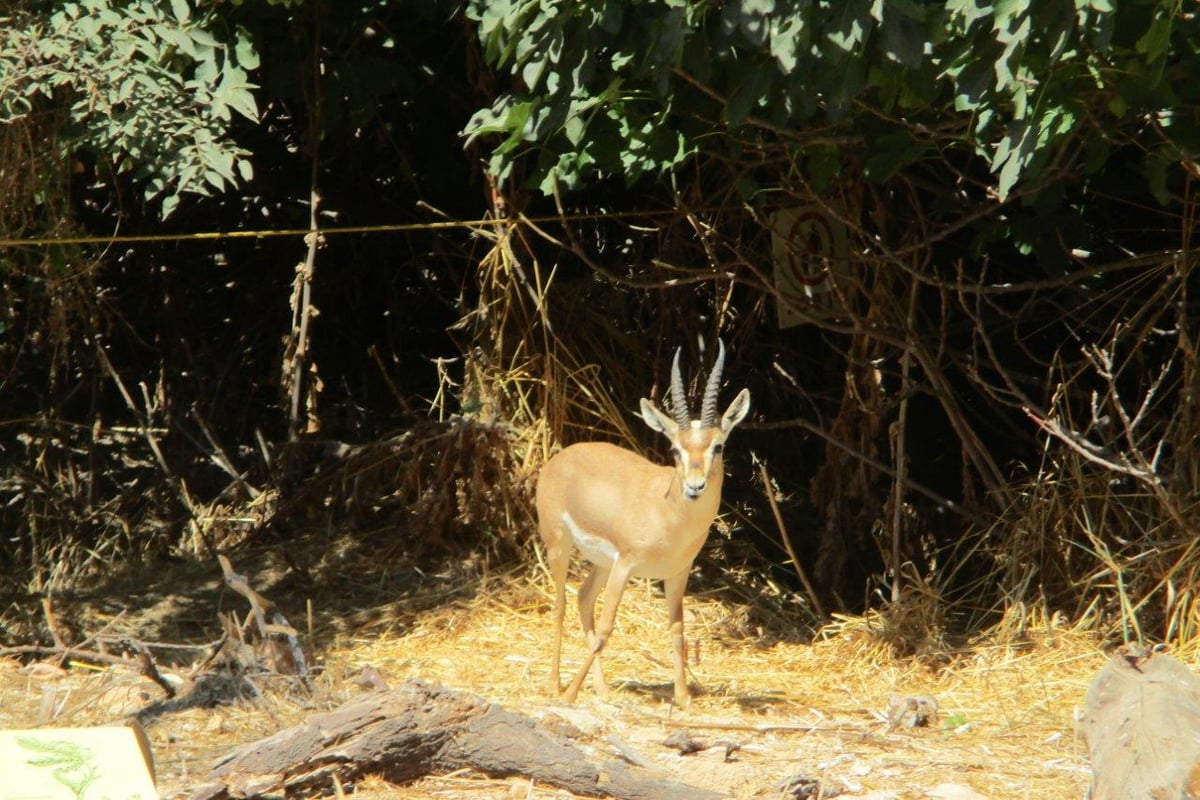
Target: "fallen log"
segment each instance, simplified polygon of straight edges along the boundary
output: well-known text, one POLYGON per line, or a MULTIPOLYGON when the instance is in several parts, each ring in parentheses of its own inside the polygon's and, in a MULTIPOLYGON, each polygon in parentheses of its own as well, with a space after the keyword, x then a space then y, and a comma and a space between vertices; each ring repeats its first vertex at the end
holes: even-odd
POLYGON ((222 800, 267 795, 334 792, 337 781, 344 787, 365 775, 375 775, 401 785, 423 776, 468 768, 495 778, 522 776, 581 796, 657 800, 682 797, 717 800, 725 795, 683 784, 645 769, 614 761, 596 762, 562 736, 547 730, 528 717, 487 702, 480 697, 412 679, 394 690, 378 691, 330 712, 313 715, 306 722, 243 746, 216 762, 208 782, 193 792, 190 800, 222 800))
POLYGON ((1093 773, 1089 800, 1124 800, 1128 798, 1153 798, 1165 800, 1200 797, 1200 680, 1190 669, 1169 655, 1139 646, 1128 645, 1120 649, 1097 674, 1089 687, 1080 726, 1087 742, 1093 773))

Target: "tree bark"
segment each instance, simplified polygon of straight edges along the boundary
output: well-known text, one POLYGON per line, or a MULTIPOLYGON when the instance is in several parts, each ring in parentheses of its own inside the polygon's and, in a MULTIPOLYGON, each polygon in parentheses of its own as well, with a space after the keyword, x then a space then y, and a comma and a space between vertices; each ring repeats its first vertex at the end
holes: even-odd
POLYGON ((718 800, 724 795, 690 786, 620 762, 596 762, 561 736, 549 732, 528 717, 486 702, 482 698, 412 679, 394 690, 380 691, 235 750, 215 763, 209 782, 192 793, 191 800, 208 800, 333 791, 335 775, 344 786, 369 773, 399 784, 430 774, 469 768, 493 777, 521 776, 583 796, 657 800, 681 797, 718 800))
POLYGON ((1125 646, 1096 675, 1087 694, 1081 728, 1086 738, 1093 771, 1090 800, 1124 800, 1128 798, 1152 798, 1166 800, 1200 797, 1200 680, 1182 663, 1168 655, 1137 646, 1125 646))

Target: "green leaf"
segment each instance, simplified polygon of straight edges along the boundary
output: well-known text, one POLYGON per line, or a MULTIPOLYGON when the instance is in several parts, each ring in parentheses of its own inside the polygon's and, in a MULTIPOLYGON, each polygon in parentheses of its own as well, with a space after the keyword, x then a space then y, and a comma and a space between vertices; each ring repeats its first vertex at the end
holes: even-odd
POLYGON ((972 26, 975 22, 991 17, 993 12, 992 5, 982 0, 948 0, 945 7, 951 15, 951 22, 956 22, 964 31, 972 26))
POLYGON ((169 218, 179 204, 180 198, 179 193, 171 193, 164 195, 161 206, 161 215, 163 219, 169 218))
POLYGON ((1143 164, 1143 173, 1146 179, 1148 187, 1155 199, 1163 206, 1167 206, 1171 204, 1173 198, 1168 186, 1169 169, 1175 163, 1173 159, 1164 158, 1161 153, 1152 151, 1146 154, 1143 164))
POLYGON ((470 146, 478 137, 486 135, 508 131, 508 112, 511 106, 507 98, 502 98, 491 108, 479 109, 468 121, 462 132, 466 137, 465 145, 470 146))
POLYGON ((826 82, 822 85, 827 101, 827 114, 830 120, 838 121, 850 111, 854 103, 866 85, 866 67, 861 59, 848 58, 839 65, 839 69, 826 74, 826 82))
POLYGON ((536 91, 546 70, 549 65, 549 61, 547 57, 535 58, 528 59, 524 65, 521 72, 522 79, 525 85, 529 90, 536 91))
POLYGON ((176 48, 180 54, 188 56, 189 58, 198 59, 198 54, 194 40, 184 32, 172 26, 163 26, 159 33, 161 38, 176 48))
POLYGON ((816 191, 823 192, 838 179, 842 172, 844 155, 840 148, 833 145, 820 145, 806 148, 803 154, 804 158, 804 168, 809 180, 816 191))
POLYGON ((1148 29, 1137 41, 1135 45, 1136 51, 1144 55, 1148 64, 1159 61, 1167 51, 1173 26, 1173 18, 1160 10, 1156 13, 1155 18, 1148 29))
POLYGON ((1000 140, 991 168, 998 178, 997 193, 1001 200, 1006 200, 1020 178, 1024 167, 1030 157, 1033 126, 1023 121, 1014 121, 1010 127, 1008 134, 1000 140))
POLYGON ((766 95, 772 78, 772 70, 764 69, 761 63, 748 61, 740 65, 737 70, 740 77, 734 80, 732 90, 726 102, 725 116, 728 123, 733 126, 741 125, 766 95))
POLYGON ((583 139, 583 135, 586 129, 586 125, 582 117, 578 115, 570 115, 566 121, 563 128, 564 134, 569 142, 574 145, 579 145, 583 139))
POLYGON ((764 8, 774 9, 774 0, 734 0, 725 5, 721 20, 723 33, 731 37, 739 34, 756 47, 760 47, 766 43, 769 25, 764 8))
POLYGON ((190 83, 198 87, 208 86, 215 82, 220 76, 220 69, 215 60, 202 60, 196 67, 194 75, 194 81, 190 83))
POLYGON ((1005 46, 995 65, 996 86, 1002 90, 1014 88, 1020 81, 1017 75, 1021 70, 1020 60, 1024 53, 1030 30, 1030 20, 1028 16, 1022 16, 1009 21, 1016 26, 1011 29, 998 29, 996 39, 1005 46))
POLYGON ((251 122, 258 122, 259 114, 254 94, 244 89, 230 89, 225 96, 226 101, 233 110, 251 122))
POLYGON ((496 148, 497 152, 504 153, 509 152, 524 140, 526 129, 530 124, 535 108, 534 102, 522 102, 514 104, 510 109, 503 124, 509 132, 509 136, 496 148))
POLYGON ((863 171, 864 177, 874 183, 882 183, 892 178, 906 167, 917 161, 929 152, 930 144, 916 140, 907 131, 902 133, 888 134, 871 140, 863 171))
POLYGON ((1027 17, 1031 0, 997 0, 994 5, 995 28, 999 31, 1012 28, 1014 21, 1027 17))
POLYGON ((252 70, 257 69, 260 65, 260 58, 252 40, 249 36, 239 32, 235 44, 235 56, 238 65, 247 70, 252 70))
POLYGON ((776 5, 775 0, 741 0, 741 6, 742 12, 746 15, 770 15, 775 11, 776 5))
POLYGON ((880 27, 885 55, 892 60, 907 67, 915 69, 923 64, 926 39, 926 35, 922 26, 919 22, 903 15, 893 14, 887 17, 880 27))
POLYGON ((841 50, 849 53, 853 52, 865 42, 868 33, 874 25, 868 0, 845 0, 838 5, 840 12, 831 19, 831 25, 826 34, 826 38, 841 50))
POLYGON ((791 74, 796 68, 800 53, 799 49, 807 37, 801 37, 805 27, 803 17, 796 15, 775 21, 769 36, 769 52, 776 61, 781 72, 786 75, 791 74))

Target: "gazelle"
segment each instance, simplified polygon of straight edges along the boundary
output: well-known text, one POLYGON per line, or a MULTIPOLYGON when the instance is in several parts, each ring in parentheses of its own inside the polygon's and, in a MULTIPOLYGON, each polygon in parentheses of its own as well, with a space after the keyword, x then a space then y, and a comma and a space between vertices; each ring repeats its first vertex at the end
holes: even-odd
POLYGON ((608 694, 599 658, 613 630, 618 605, 631 575, 663 580, 673 650, 675 703, 683 707, 689 702, 682 606, 689 571, 709 532, 719 506, 723 479, 722 449, 729 434, 750 410, 749 389, 742 390, 719 419, 717 401, 725 351, 720 340, 718 354, 706 385, 699 420, 692 419, 686 402, 677 349, 672 366, 669 416, 644 397, 639 403, 645 424, 669 438, 676 463, 673 467, 658 465, 629 450, 608 443, 584 442, 569 446, 551 458, 542 469, 535 489, 539 528, 556 591, 554 643, 549 680, 553 694, 559 692, 566 581, 571 556, 577 547, 590 565, 578 595, 579 612, 589 648, 583 664, 562 696, 565 701, 573 704, 589 670, 598 696, 608 694), (595 602, 602 586, 606 594, 598 626, 594 618, 595 602))

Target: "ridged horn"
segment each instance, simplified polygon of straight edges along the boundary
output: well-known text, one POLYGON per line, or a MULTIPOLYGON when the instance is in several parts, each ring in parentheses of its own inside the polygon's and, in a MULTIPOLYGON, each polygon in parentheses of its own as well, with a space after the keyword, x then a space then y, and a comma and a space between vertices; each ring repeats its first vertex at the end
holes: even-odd
POLYGON ((706 386, 702 403, 701 424, 705 427, 718 427, 718 396, 725 355, 723 341, 718 337, 718 353, 706 386))
POLYGON ((671 413, 676 422, 682 427, 690 426, 690 412, 688 408, 680 368, 681 347, 676 350, 673 362, 671 375, 670 398, 671 413))

